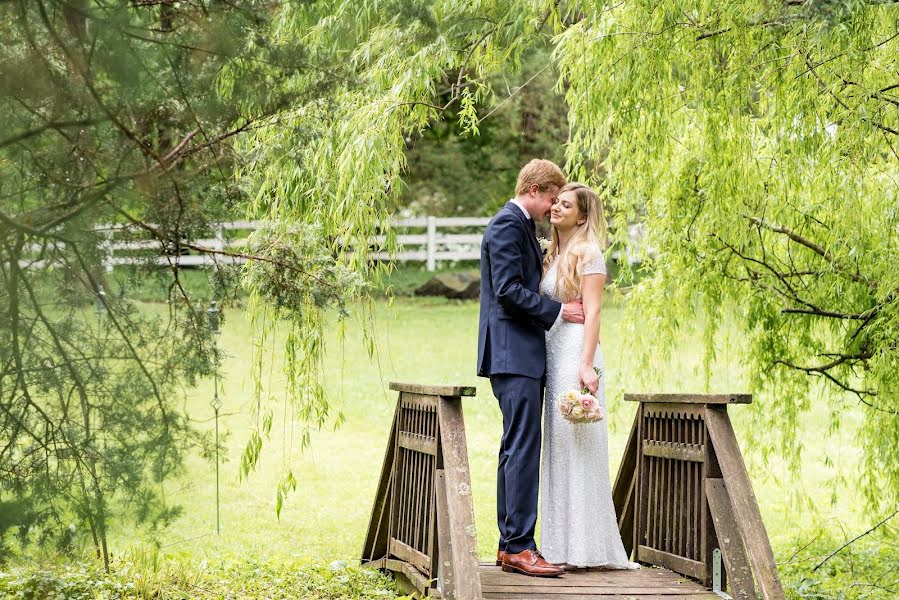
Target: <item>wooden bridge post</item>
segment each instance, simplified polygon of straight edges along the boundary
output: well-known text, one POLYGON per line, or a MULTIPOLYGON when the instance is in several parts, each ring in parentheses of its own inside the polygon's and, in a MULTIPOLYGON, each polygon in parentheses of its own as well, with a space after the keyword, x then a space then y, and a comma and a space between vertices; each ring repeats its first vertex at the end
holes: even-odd
POLYGON ((362 554, 362 565, 391 571, 401 584, 420 595, 430 594, 432 598, 453 598, 461 600, 482 600, 478 562, 474 510, 461 398, 475 395, 475 388, 392 383, 389 389, 400 392, 362 554))
POLYGON ((623 541, 635 560, 661 566, 698 580, 710 588, 713 584, 714 550, 720 550, 724 564, 720 566, 720 590, 728 589, 734 598, 745 600, 757 598, 756 587, 765 600, 782 600, 784 596, 770 544, 727 410, 727 404, 749 404, 751 395, 677 394, 625 394, 625 400, 640 402, 613 492, 613 497, 623 541))

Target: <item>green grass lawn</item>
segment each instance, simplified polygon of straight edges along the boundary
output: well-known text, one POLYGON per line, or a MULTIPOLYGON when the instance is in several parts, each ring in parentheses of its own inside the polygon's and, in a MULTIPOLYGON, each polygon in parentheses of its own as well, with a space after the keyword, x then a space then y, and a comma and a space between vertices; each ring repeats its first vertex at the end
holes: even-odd
MULTIPOLYGON (((449 302, 438 299, 398 298, 390 308, 386 302, 377 302, 374 324, 381 348, 373 361, 366 354, 360 332, 351 325, 342 348, 331 326, 326 365, 328 398, 347 415, 343 427, 313 432, 311 448, 300 450, 300 425, 290 424, 291 408, 283 399, 283 379, 274 368, 270 383, 276 420, 257 471, 242 482, 238 476, 239 458, 252 425, 250 384, 251 334, 245 314, 231 310, 220 343, 229 356, 226 362, 221 426, 229 433, 227 459, 221 469, 221 536, 215 536, 215 466, 196 456, 188 460, 186 476, 166 484, 166 499, 184 507, 184 516, 157 536, 163 556, 199 562, 208 557, 257 557, 269 560, 354 559, 360 555, 396 398, 387 388, 390 381, 477 386, 477 396, 464 401, 480 556, 488 559, 496 549, 495 502, 496 451, 501 433, 501 416, 487 380, 475 377, 478 302, 449 302), (279 520, 275 516, 275 490, 279 476, 290 467, 298 478, 298 490, 288 498, 279 520)), ((860 512, 861 501, 849 485, 840 488, 833 504, 827 482, 835 477, 852 475, 858 457, 851 414, 837 438, 826 438, 827 416, 819 409, 806 421, 804 430, 805 466, 801 481, 795 481, 779 460, 763 466, 751 453, 747 456, 760 505, 778 560, 789 560, 799 541, 812 537, 821 522, 858 532, 867 522, 860 512), (825 454, 833 460, 833 466, 824 466, 825 454), (794 501, 805 495, 809 502, 794 501)), ((658 365, 654 384, 637 379, 622 326, 622 306, 608 300, 603 313, 602 340, 607 366, 612 474, 616 472, 635 407, 621 399, 625 391, 704 391, 699 336, 684 341, 672 364, 658 365)), ((743 373, 736 353, 721 352, 708 391, 737 392, 745 390, 743 373)), ((187 393, 186 409, 200 428, 213 428, 210 381, 187 393)), ((147 543, 144 534, 124 526, 114 533, 113 549, 139 548, 147 543)), ((748 425, 744 406, 730 409, 739 437, 748 425)))

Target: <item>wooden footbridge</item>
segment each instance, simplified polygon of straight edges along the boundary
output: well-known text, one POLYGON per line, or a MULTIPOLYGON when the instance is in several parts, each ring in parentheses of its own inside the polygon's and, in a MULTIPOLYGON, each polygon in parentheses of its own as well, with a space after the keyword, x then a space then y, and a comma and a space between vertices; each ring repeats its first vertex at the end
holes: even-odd
POLYGON ((392 572, 401 585, 420 597, 468 600, 529 598, 575 600, 620 598, 654 600, 735 598, 777 600, 784 598, 771 547, 727 411, 727 405, 751 403, 750 395, 628 394, 624 399, 640 403, 612 493, 625 550, 645 567, 636 571, 578 570, 549 580, 502 572, 498 566, 478 561, 473 503, 461 398, 474 395, 475 388, 392 383, 390 389, 400 392, 362 555, 363 565, 392 572))

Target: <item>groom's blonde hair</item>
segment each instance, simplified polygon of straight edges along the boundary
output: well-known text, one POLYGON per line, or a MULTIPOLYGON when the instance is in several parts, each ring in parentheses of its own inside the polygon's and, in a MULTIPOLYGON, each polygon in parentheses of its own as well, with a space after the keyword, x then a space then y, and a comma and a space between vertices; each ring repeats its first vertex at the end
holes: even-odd
POLYGON ((516 196, 523 195, 529 191, 531 185, 536 184, 541 192, 548 190, 551 186, 555 186, 559 188, 563 187, 567 182, 566 178, 560 167, 551 161, 543 159, 532 159, 523 167, 519 173, 515 191, 516 196))

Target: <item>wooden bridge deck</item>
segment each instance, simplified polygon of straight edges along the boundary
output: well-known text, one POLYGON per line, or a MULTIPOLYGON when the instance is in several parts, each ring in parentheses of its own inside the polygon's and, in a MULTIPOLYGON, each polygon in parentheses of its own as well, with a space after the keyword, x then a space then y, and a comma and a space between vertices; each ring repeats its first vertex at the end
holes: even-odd
POLYGON ((609 600, 613 599, 654 600, 720 600, 719 596, 696 582, 663 568, 647 567, 632 571, 580 570, 569 572, 558 578, 538 578, 503 572, 492 563, 481 563, 479 569, 484 600, 609 600))

